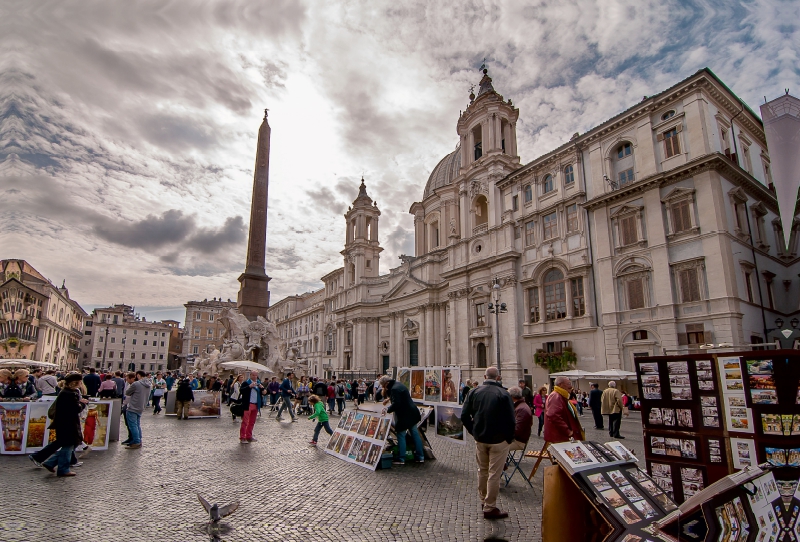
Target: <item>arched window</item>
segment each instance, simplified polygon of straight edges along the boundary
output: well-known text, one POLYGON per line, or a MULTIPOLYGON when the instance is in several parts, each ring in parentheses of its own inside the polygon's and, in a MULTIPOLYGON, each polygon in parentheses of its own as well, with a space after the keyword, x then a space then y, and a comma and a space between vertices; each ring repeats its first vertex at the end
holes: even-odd
POLYGON ((671 110, 665 113, 661 116, 661 120, 666 120, 674 116, 675 115, 675 111, 673 110, 671 110))
POLYGON ((545 309, 545 319, 548 321, 562 319, 567 316, 566 305, 566 283, 563 273, 557 269, 552 269, 544 275, 545 309))
POLYGON ((619 187, 629 184, 634 182, 634 168, 633 149, 631 143, 627 142, 620 145, 615 151, 614 168, 615 179, 619 187))
POLYGON ((572 165, 568 165, 564 170, 565 185, 569 185, 573 183, 574 183, 575 178, 574 177, 574 172, 573 167, 572 165))
POLYGON ((476 227, 488 223, 488 204, 486 198, 483 196, 479 196, 475 203, 476 227))
POLYGON ((543 183, 543 193, 546 194, 553 191, 554 189, 554 181, 552 175, 547 174, 544 179, 542 185, 543 183))
POLYGON ((531 202, 532 200, 532 188, 530 184, 529 184, 524 187, 524 199, 525 203, 531 202))
POLYGON ((486 347, 484 343, 478 343, 477 348, 477 368, 486 368, 487 366, 486 347))

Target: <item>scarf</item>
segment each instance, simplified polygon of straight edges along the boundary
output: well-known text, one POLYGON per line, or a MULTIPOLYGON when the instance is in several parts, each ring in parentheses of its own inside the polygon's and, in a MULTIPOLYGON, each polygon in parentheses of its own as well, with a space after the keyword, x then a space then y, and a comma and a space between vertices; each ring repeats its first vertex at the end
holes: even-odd
POLYGON ((573 417, 577 420, 578 416, 576 408, 569 400, 569 392, 562 388, 558 386, 554 386, 554 391, 556 392, 564 398, 568 406, 569 410, 573 417))

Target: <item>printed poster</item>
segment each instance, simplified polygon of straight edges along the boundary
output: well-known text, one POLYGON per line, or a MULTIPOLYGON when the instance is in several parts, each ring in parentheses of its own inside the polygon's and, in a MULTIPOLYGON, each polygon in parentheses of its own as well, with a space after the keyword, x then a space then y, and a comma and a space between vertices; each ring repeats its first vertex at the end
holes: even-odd
MULTIPOLYGON (((206 390, 193 390, 194 401, 190 403, 188 410, 188 418, 201 418, 220 417, 221 407, 221 403, 220 392, 214 392, 206 390)), ((170 400, 167 405, 167 415, 176 415, 177 413, 175 402, 170 400)), ((170 397, 175 396, 171 392, 170 397)))
POLYGON ((443 368, 441 381, 442 383, 441 402, 459 404, 460 369, 443 368))
POLYGON ((425 380, 424 369, 411 369, 411 385, 409 389, 412 399, 422 401, 424 398, 424 382, 425 380))
POLYGON ((411 376, 411 370, 407 368, 400 368, 398 371, 398 375, 396 380, 403 384, 407 389, 411 390, 411 384, 410 380, 411 376))
POLYGON ((0 453, 5 454, 21 454, 25 453, 25 434, 27 415, 27 408, 29 404, 21 402, 17 403, 0 403, 0 453))
POLYGON ((425 369, 424 376, 425 382, 424 401, 437 403, 441 401, 442 383, 442 371, 438 368, 432 368, 428 369, 425 369))
POLYGON ((343 460, 374 471, 379 463, 385 446, 391 424, 392 414, 383 416, 369 412, 351 411, 341 417, 338 424, 326 445, 325 452, 343 460))
POLYGON ((461 419, 462 408, 454 406, 436 405, 436 432, 437 436, 463 444, 465 444, 464 429, 461 419))
POLYGON ((38 451, 51 442, 55 441, 55 430, 51 429, 47 429, 52 420, 47 417, 47 411, 53 402, 34 402, 29 404, 28 409, 26 435, 26 444, 25 449, 26 453, 32 453, 38 451))
POLYGON ((108 449, 109 437, 109 424, 113 407, 113 401, 99 401, 89 403, 84 410, 85 418, 82 414, 81 424, 84 441, 94 450, 104 450, 108 449))

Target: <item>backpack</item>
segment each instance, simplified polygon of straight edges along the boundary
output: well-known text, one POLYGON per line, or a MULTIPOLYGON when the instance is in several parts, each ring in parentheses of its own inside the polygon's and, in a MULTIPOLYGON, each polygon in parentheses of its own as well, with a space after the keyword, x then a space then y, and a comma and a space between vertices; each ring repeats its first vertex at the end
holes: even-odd
POLYGON ((50 420, 55 420, 56 412, 56 404, 57 400, 53 401, 52 400, 52 404, 49 407, 47 413, 48 418, 52 419, 50 420))
POLYGON ((344 396, 345 394, 345 389, 343 385, 342 384, 338 384, 336 389, 336 393, 337 395, 344 396))

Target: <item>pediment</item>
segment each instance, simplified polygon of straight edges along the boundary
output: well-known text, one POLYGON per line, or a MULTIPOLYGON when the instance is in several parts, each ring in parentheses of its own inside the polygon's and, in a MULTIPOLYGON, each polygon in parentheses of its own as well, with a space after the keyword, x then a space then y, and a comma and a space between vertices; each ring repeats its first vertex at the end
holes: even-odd
POLYGON ((391 299, 404 297, 428 288, 430 285, 410 275, 406 275, 388 292, 383 296, 383 300, 387 300, 391 299))
POLYGON ((693 195, 695 191, 693 188, 680 187, 676 187, 667 194, 662 198, 662 202, 666 203, 667 202, 687 197, 693 195))
POLYGON ((613 218, 630 214, 642 212, 643 206, 627 204, 622 206, 609 215, 613 218))

